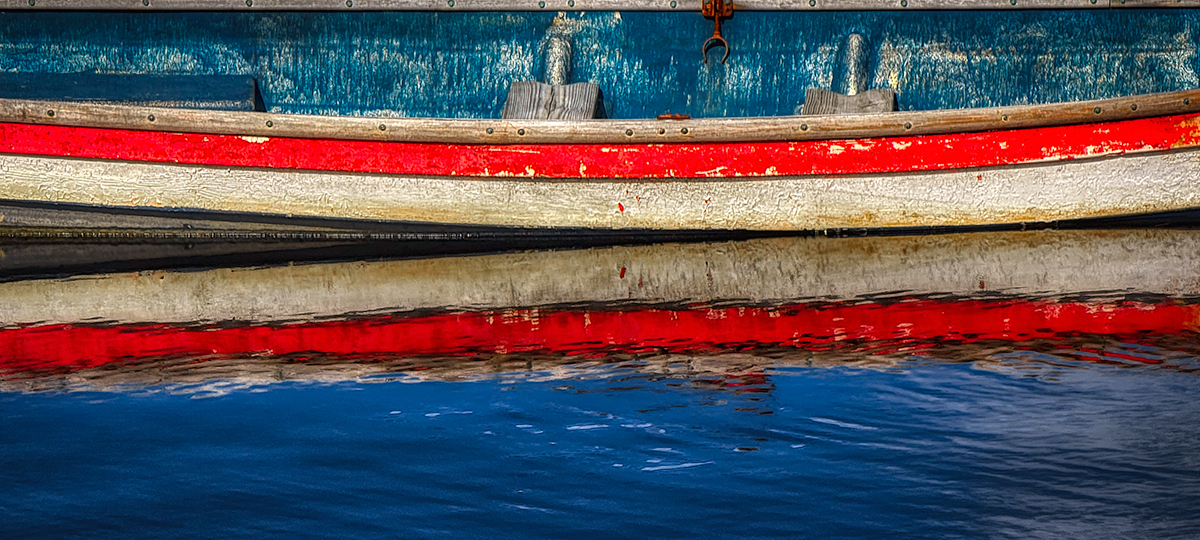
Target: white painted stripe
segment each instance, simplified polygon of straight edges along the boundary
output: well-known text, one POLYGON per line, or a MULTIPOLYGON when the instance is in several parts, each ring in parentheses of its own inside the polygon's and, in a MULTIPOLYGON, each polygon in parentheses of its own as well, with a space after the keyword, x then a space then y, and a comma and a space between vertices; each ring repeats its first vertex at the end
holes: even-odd
POLYGON ((813 230, 837 228, 972 225, 1044 221, 1200 208, 1200 149, 1019 166, 892 175, 820 176, 709 180, 644 181, 619 179, 576 181, 516 178, 490 179, 352 174, 272 169, 246 169, 12 155, 0 155, 0 199, 88 204, 92 205, 207 210, 370 220, 386 220, 502 226, 679 229, 813 230))

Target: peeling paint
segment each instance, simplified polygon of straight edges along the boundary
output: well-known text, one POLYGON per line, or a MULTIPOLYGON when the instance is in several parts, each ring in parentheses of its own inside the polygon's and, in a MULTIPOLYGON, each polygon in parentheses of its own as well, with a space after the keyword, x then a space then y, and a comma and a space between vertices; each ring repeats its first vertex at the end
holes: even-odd
POLYGON ((35 201, 137 207, 156 205, 173 208, 336 218, 537 227, 569 227, 687 229, 812 230, 832 228, 968 225, 1048 221, 1200 208, 1200 195, 1192 181, 1200 176, 1200 150, 1127 155, 1117 159, 1076 160, 1038 165, 914 173, 901 175, 779 176, 768 179, 690 182, 621 180, 467 179, 219 168, 164 164, 113 163, 97 160, 0 155, 0 161, 8 167, 5 198, 35 201), (636 201, 636 212, 612 212, 632 199, 636 201), (209 195, 200 201, 194 197, 198 191, 209 195))
POLYGON ((831 88, 841 43, 852 33, 861 33, 869 45, 870 86, 896 89, 903 111, 1056 102, 1175 90, 1200 86, 1197 72, 1200 13, 1194 10, 1066 10, 1058 11, 739 13, 722 26, 734 52, 727 65, 705 67, 696 48, 711 31, 710 23, 693 13, 588 13, 528 12, 506 13, 73 13, 6 12, 0 16, 0 71, 251 75, 257 78, 267 109, 278 112, 399 117, 498 117, 510 82, 537 79, 547 32, 571 36, 573 80, 596 82, 604 91, 606 112, 612 118, 649 118, 668 111, 693 117, 786 115, 795 113, 808 87, 831 88))

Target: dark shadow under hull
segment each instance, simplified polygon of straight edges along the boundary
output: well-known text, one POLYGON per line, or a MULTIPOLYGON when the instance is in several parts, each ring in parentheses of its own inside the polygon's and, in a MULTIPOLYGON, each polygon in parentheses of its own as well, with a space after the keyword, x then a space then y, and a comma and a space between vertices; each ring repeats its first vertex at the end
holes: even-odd
POLYGON ((709 242, 785 236, 868 237, 1058 229, 1197 228, 1200 224, 1200 209, 1089 219, 974 226, 833 229, 810 231, 684 230, 489 227, 450 224, 382 222, 151 209, 116 209, 99 207, 6 201, 0 203, 0 250, 0 281, 101 272, 266 265, 323 261, 421 258, 532 250, 565 249, 674 242, 709 242))

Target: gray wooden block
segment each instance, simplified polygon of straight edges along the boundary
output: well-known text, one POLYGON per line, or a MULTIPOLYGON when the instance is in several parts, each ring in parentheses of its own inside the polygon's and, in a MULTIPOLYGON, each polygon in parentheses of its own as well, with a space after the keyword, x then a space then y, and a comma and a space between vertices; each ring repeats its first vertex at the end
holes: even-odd
POLYGON ((820 88, 809 88, 806 93, 805 101, 802 108, 801 115, 826 115, 882 113, 896 111, 896 98, 894 89, 876 89, 852 95, 847 95, 820 88))
POLYGON ((0 73, 0 98, 58 101, 77 101, 97 103, 126 104, 162 107, 223 110, 260 111, 264 108, 253 77, 241 75, 177 75, 70 73, 0 73))
POLYGON ((518 81, 511 84, 501 118, 506 119, 554 119, 581 120, 597 118, 600 96, 599 85, 592 83, 577 83, 565 85, 553 85, 532 81, 518 81))

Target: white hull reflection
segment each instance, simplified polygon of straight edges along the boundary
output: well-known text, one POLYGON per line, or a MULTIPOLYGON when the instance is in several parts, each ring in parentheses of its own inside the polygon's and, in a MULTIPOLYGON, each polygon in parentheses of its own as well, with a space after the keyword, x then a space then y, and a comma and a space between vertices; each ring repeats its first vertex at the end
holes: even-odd
POLYGON ((735 304, 749 306, 886 297, 1050 297, 1111 295, 1200 296, 1200 235, 1193 230, 1041 231, 860 238, 803 237, 697 244, 673 244, 512 253, 456 257, 179 271, 128 272, 0 283, 0 324, 9 327, 55 324, 136 323, 185 324, 303 322, 368 315, 518 309, 567 305, 735 304))
POLYGON ((289 381, 551 380, 604 377, 668 377, 693 386, 751 392, 769 388, 769 374, 781 369, 850 365, 894 369, 921 362, 974 362, 977 366, 1024 374, 1078 365, 1159 366, 1187 372, 1199 369, 1195 335, 1200 328, 1200 234, 1179 230, 1049 231, 842 239, 801 238, 532 252, 409 260, 105 274, 1 283, 0 390, 159 388, 205 395, 289 381))

